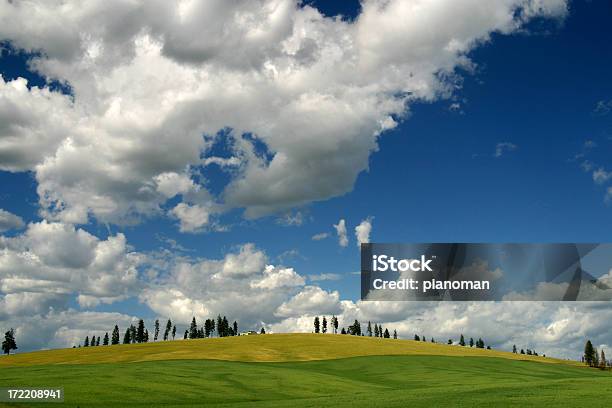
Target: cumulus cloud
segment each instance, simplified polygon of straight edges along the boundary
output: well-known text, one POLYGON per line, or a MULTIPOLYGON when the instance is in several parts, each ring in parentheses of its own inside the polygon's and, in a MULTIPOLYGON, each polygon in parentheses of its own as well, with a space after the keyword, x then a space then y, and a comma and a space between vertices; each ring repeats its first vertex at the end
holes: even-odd
POLYGON ((344 219, 340 219, 338 223, 333 225, 336 231, 338 238, 338 242, 341 247, 347 247, 348 245, 348 238, 347 233, 346 224, 344 219))
POLYGON ((179 203, 169 212, 180 221, 180 225, 179 230, 182 232, 198 232, 209 223, 210 211, 208 208, 198 205, 191 205, 184 203, 179 203))
POLYGON ((10 238, 0 236, 0 290, 5 306, 12 305, 12 314, 21 313, 25 314, 65 302, 74 294, 81 296, 79 302, 84 307, 91 307, 101 302, 110 303, 135 293, 139 286, 137 267, 143 262, 142 256, 129 250, 125 237, 122 233, 101 240, 82 229, 77 229, 69 225, 44 221, 38 223, 31 223, 23 234, 10 238), (29 309, 15 306, 19 304, 29 305, 29 309))
POLYGON ((0 232, 4 232, 8 230, 17 229, 23 228, 25 224, 24 223, 22 218, 5 210, 0 209, 0 232))
POLYGON ((369 217, 361 221, 359 225, 355 227, 355 234, 357 241, 357 245, 359 248, 362 243, 370 243, 370 235, 372 228, 372 217, 369 217))
MULTIPOLYGON (((456 67, 470 67, 469 51, 489 40, 492 33, 511 34, 533 17, 562 18, 568 12, 565 0, 517 0, 446 2, 363 1, 360 15, 351 22, 324 16, 314 8, 289 0, 209 1, 205 2, 115 1, 67 2, 60 9, 55 2, 0 2, 0 39, 32 55, 29 65, 40 75, 70 86, 71 97, 47 88, 29 87, 23 78, 0 82, 0 169, 35 172, 43 217, 64 222, 86 223, 90 217, 116 224, 136 223, 144 216, 159 215, 170 194, 180 194, 193 187, 187 179, 168 175, 196 171, 206 176, 207 166, 215 162, 230 174, 230 182, 210 201, 223 203, 225 208, 244 208, 246 217, 257 217, 348 193, 360 172, 367 170, 369 155, 378 149, 378 138, 404 116, 413 102, 448 97, 458 88, 456 67), (213 146, 222 138, 233 149, 226 158, 213 154, 213 146)), ((187 200, 190 209, 214 204, 187 200)), ((193 180, 203 192, 205 179, 193 180)))

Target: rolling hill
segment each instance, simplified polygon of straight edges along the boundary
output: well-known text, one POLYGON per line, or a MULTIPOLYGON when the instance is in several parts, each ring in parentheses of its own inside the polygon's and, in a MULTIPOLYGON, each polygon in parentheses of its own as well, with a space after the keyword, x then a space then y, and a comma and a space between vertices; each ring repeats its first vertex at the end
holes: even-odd
MULTIPOLYGON (((487 350, 411 341, 334 335, 286 334, 152 343, 133 345, 43 351, 0 358, 0 387, 64 387, 66 402, 52 406, 87 407, 181 407, 214 406, 234 407, 249 406, 283 407, 360 406, 366 407, 537 406, 546 405, 604 407, 612 400, 612 374, 565 361, 487 350)), ((28 404, 14 404, 20 408, 28 404)))

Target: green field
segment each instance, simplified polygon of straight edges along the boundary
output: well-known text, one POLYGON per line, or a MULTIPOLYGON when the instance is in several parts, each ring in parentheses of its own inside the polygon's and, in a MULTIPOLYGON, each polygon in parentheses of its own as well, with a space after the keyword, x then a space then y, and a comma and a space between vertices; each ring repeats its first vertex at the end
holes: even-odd
MULTIPOLYGON (((0 359, 0 387, 64 387, 66 402, 50 406, 90 407, 217 406, 281 406, 304 407, 344 406, 386 407, 427 406, 572 406, 607 407, 612 403, 612 374, 559 360, 523 356, 514 354, 419 342, 326 335, 268 335, 251 337, 182 341, 151 344, 59 350, 23 354, 0 359), (303 353, 312 347, 317 349, 314 357, 303 353)), ((28 404, 13 404, 22 407, 28 404)))

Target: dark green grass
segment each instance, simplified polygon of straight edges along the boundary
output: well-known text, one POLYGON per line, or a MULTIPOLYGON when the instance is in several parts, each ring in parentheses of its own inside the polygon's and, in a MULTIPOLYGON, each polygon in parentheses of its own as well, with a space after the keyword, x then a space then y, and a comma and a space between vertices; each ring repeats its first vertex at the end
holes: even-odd
POLYGON ((0 368, 0 387, 64 387, 66 398, 64 404, 16 404, 12 406, 127 407, 255 406, 328 407, 349 406, 378 407, 424 407, 573 406, 612 407, 612 374, 594 369, 483 357, 404 356, 381 356, 305 362, 267 363, 250 363, 203 360, 163 361, 85 365, 58 365, 0 368))

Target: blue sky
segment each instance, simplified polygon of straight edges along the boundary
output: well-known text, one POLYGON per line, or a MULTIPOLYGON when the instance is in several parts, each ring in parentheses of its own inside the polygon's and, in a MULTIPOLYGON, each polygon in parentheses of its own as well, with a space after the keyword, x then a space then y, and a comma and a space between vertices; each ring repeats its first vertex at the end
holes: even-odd
MULTIPOLYGON (((178 231, 176 217, 166 216, 184 199, 178 195, 160 203, 161 212, 145 214, 136 225, 123 225, 92 216, 73 224, 101 240, 123 233, 132 252, 150 255, 165 247, 176 257, 187 256, 193 262, 204 259, 221 259, 250 242, 267 255, 267 263, 294 268, 300 275, 338 274, 338 280, 308 281, 328 292, 339 291, 341 300, 359 301, 359 254, 354 227, 370 217, 372 225, 370 240, 376 242, 609 242, 612 209, 606 195, 612 179, 596 184, 593 174, 596 170, 612 171, 612 83, 609 77, 612 55, 610 51, 612 5, 606 1, 570 2, 565 18, 534 17, 511 33, 487 32, 488 41, 478 40, 465 55, 471 60, 471 68, 458 66, 454 70, 453 91, 445 96, 435 92, 409 102, 403 118, 393 113, 399 124, 377 138, 378 148, 368 155, 367 171, 359 171, 350 191, 331 194, 254 219, 243 216, 246 205, 233 205, 214 215, 214 224, 195 233, 178 231), (346 221, 349 245, 341 248, 333 226, 342 218, 346 221), (285 225, 285 216, 301 218, 299 225, 285 225), (326 239, 312 240, 314 234, 329 233, 326 239)), ((0 208, 21 217, 26 224, 46 220, 37 192, 37 168, 0 171, 0 208)), ((55 68, 28 69, 28 61, 37 55, 21 36, 0 31, 6 43, 0 62, 0 72, 6 82, 22 76, 32 85, 45 86, 45 75, 55 68)), ((162 314, 136 294, 108 304, 103 302, 84 309, 73 295, 68 302, 68 308, 154 318, 162 314)), ((214 165, 191 167, 192 180, 199 174, 207 191, 218 199, 235 174, 214 165)), ((357 19, 361 10, 358 2, 310 2, 328 17, 341 13, 349 23, 357 19)), ((77 103, 83 98, 82 84, 67 81, 47 75, 51 92, 72 92, 77 103)), ((224 136, 219 136, 207 155, 229 157, 233 154, 224 136)), ((24 227, 6 230, 5 237, 19 237, 24 227)), ((147 265, 139 265, 139 274, 146 274, 147 265)), ((308 182, 297 190, 308 190, 308 182)), ((336 173, 323 176, 332 180, 336 173)))

